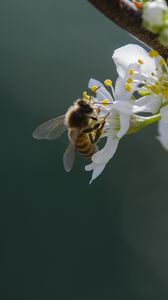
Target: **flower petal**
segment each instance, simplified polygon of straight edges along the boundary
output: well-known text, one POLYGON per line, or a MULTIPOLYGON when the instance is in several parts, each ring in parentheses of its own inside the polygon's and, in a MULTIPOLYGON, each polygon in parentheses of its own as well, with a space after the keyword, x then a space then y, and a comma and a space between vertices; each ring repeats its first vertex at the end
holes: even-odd
POLYGON ((112 137, 109 131, 109 134, 107 138, 106 144, 105 144, 104 148, 92 155, 92 161, 97 164, 107 163, 113 156, 114 155, 116 151, 118 146, 119 140, 117 137, 112 137))
POLYGON ((126 91, 125 86, 125 82, 126 84, 127 80, 131 78, 130 73, 129 75, 129 70, 131 69, 135 71, 139 71, 140 67, 140 65, 136 64, 130 64, 126 71, 125 75, 123 77, 119 76, 116 81, 115 86, 115 100, 130 101, 132 95, 138 86, 141 79, 142 80, 143 80, 142 76, 139 75, 141 74, 134 74, 132 79, 134 79, 134 80, 131 84, 131 89, 130 91, 126 91))
POLYGON ((143 97, 142 97, 139 99, 135 101, 135 105, 140 107, 144 107, 143 110, 145 112, 150 112, 154 114, 158 112, 160 108, 161 102, 161 98, 160 96, 148 95, 143 97))
POLYGON ((124 77, 126 71, 132 63, 133 64, 138 63, 138 60, 142 60, 143 62, 144 63, 140 65, 140 71, 145 74, 151 77, 151 73, 156 71, 156 66, 155 59, 149 56, 148 52, 141 47, 137 45, 133 44, 129 44, 125 46, 118 49, 114 51, 114 53, 112 57, 116 65, 118 74, 122 77, 124 77))
POLYGON ((101 173, 104 169, 106 165, 106 163, 102 164, 97 164, 93 162, 92 163, 86 166, 85 165, 85 170, 88 171, 89 171, 93 170, 92 177, 89 183, 89 184, 93 183, 91 182, 96 179, 101 173))
POLYGON ((116 101, 112 106, 112 111, 113 109, 119 112, 120 113, 126 114, 129 115, 132 113, 132 109, 133 105, 129 102, 121 101, 116 101))
POLYGON ((157 136, 157 138, 160 142, 161 144, 164 148, 164 149, 168 151, 168 122, 165 122, 161 120, 160 122, 159 120, 158 128, 159 136, 157 136))
POLYGON ((102 83, 97 80, 96 80, 92 78, 89 81, 88 86, 91 90, 92 86, 96 86, 99 87, 95 93, 96 94, 99 101, 101 101, 105 99, 107 99, 111 102, 113 102, 113 99, 111 95, 103 85, 102 83))
POLYGON ((168 105, 163 107, 162 107, 160 111, 161 116, 161 120, 167 123, 168 121, 168 105))
POLYGON ((130 124, 130 115, 124 114, 120 114, 120 129, 118 133, 117 132, 117 137, 120 139, 121 138, 125 135, 129 128, 130 124))

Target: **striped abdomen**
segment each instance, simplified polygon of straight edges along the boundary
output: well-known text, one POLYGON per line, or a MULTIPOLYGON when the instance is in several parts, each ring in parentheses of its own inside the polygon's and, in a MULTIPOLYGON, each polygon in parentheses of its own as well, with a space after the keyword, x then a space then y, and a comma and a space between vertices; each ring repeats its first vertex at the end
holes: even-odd
POLYGON ((80 133, 75 144, 76 149, 86 158, 90 158, 96 151, 97 149, 95 144, 91 143, 89 135, 86 133, 80 133))

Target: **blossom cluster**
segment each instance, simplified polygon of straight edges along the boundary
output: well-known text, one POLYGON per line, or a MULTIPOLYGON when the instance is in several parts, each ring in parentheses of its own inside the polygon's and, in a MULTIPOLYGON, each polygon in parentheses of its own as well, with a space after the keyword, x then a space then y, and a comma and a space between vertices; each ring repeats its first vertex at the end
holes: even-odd
POLYGON ((114 85, 110 79, 105 80, 103 84, 97 80, 93 79, 89 79, 89 89, 94 92, 93 103, 99 104, 100 109, 99 118, 102 119, 104 117, 106 121, 101 138, 107 138, 104 147, 91 156, 92 162, 84 168, 87 171, 92 171, 91 183, 103 171, 106 165, 116 152, 120 140, 124 135, 134 133, 146 126, 152 123, 159 121, 158 126, 158 136, 157 138, 166 150, 168 150, 168 67, 166 61, 155 50, 151 50, 148 52, 138 45, 133 44, 129 44, 114 51, 112 58, 116 66, 118 77, 114 85))
POLYGON ((167 46, 168 46, 168 8, 167 4, 165 0, 148 0, 150 1, 145 2, 143 6, 143 12, 142 16, 143 20, 143 24, 146 29, 154 33, 160 34, 159 35, 159 39, 162 45, 167 46))

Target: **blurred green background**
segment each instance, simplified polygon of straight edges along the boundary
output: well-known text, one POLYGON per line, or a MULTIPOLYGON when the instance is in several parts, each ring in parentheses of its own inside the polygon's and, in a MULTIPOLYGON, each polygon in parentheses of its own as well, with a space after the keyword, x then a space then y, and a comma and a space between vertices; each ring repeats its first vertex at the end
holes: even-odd
POLYGON ((62 164, 62 156, 68 141, 66 135, 52 142, 33 140, 31 136, 34 129, 45 120, 63 114, 75 99, 86 89, 89 78, 93 77, 102 80, 116 77, 115 69, 112 63, 111 56, 115 48, 136 41, 109 21, 85 0, 28 0, 5 0, 0 3, 0 47, 1 51, 0 60, 1 138, 0 155, 1 185, 0 217, 1 227, 1 264, 0 299, 5 300, 69 299, 88 300, 115 300, 168 299, 168 194, 167 190, 168 168, 168 153, 162 149, 156 139, 157 126, 153 125, 138 133, 122 140, 115 156, 102 174, 92 185, 88 185, 91 174, 84 171, 85 160, 78 156, 73 171, 68 175, 64 170, 62 164))

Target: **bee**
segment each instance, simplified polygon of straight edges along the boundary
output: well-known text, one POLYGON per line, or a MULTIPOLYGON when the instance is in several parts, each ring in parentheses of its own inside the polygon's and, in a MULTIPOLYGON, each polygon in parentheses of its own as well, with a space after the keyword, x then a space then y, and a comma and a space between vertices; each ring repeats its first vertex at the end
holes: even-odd
POLYGON ((63 156, 63 161, 64 167, 67 172, 70 172, 73 166, 75 158, 75 154, 76 150, 86 158, 90 158, 97 150, 96 142, 97 142, 102 132, 103 128, 105 124, 105 120, 106 116, 99 120, 98 118, 99 108, 94 106, 90 101, 83 99, 79 99, 74 102, 74 104, 67 110, 66 114, 53 119, 49 120, 37 127, 33 133, 33 138, 40 140, 42 139, 51 140, 55 139, 61 136, 66 129, 68 130, 68 136, 70 142, 63 156))

